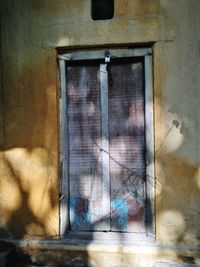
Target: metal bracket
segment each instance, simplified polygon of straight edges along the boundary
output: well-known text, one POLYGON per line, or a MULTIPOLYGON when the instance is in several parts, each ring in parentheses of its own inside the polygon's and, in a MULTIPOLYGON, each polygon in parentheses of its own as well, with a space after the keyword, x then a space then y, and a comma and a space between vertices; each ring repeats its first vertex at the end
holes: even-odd
POLYGON ((110 61, 110 53, 107 49, 107 51, 105 51, 105 63, 109 63, 110 61))

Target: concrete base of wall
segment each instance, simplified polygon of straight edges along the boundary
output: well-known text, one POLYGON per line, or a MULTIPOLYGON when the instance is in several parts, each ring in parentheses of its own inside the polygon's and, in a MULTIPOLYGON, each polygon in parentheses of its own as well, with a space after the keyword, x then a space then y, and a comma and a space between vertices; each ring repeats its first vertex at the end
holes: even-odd
POLYGON ((95 242, 91 242, 90 244, 86 244, 82 241, 73 244, 65 240, 54 240, 48 241, 42 240, 30 240, 22 241, 12 240, 11 242, 16 245, 18 258, 19 258, 33 265, 47 266, 94 267, 170 267, 176 267, 181 266, 188 267, 192 267, 194 263, 198 264, 200 259, 200 248, 189 246, 183 244, 177 245, 166 245, 142 242, 134 244, 130 244, 126 246, 106 244, 95 242))
POLYGON ((199 267, 200 265, 183 263, 157 263, 152 267, 199 267))

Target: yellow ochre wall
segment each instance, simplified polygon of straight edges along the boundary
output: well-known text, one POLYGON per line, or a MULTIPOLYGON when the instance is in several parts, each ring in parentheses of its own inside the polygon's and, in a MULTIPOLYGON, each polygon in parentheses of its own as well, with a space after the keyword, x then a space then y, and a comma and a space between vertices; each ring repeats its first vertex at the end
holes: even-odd
POLYGON ((60 184, 59 173, 59 101, 58 97, 59 85, 56 48, 89 47, 130 44, 137 46, 142 45, 153 45, 154 115, 155 129, 156 217, 156 242, 171 243, 183 243, 197 245, 200 234, 200 178, 199 167, 200 153, 199 149, 200 139, 199 119, 200 115, 199 101, 200 81, 200 0, 115 0, 115 14, 113 20, 99 21, 92 21, 90 14, 90 0, 84 0, 17 0, 0 0, 1 26, 1 83, 0 108, 0 238, 17 238, 42 237, 47 238, 59 236, 59 188, 60 184))

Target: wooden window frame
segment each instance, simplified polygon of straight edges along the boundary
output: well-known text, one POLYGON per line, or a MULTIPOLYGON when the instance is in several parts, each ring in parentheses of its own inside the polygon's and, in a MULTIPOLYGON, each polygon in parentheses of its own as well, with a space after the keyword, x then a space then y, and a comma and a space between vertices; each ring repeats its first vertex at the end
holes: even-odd
MULTIPOLYGON (((145 240, 147 236, 148 238, 155 240, 155 186, 154 179, 155 181, 154 172, 154 141, 153 106, 153 95, 152 62, 152 48, 129 48, 125 49, 120 48, 118 49, 109 49, 109 51, 111 58, 125 58, 144 57, 144 80, 145 102, 145 134, 146 150, 146 195, 148 203, 146 203, 152 214, 148 214, 148 209, 146 212, 146 227, 145 240)), ((67 202, 69 189, 68 184, 67 153, 68 149, 68 143, 66 138, 67 132, 67 117, 66 74, 66 61, 83 60, 104 60, 105 56, 105 50, 101 49, 96 50, 90 50, 74 51, 67 53, 59 54, 58 56, 60 77, 60 147, 60 173, 61 177, 60 196, 60 236, 65 237, 67 233, 67 229, 69 223, 68 206, 67 202)), ((136 235, 136 240, 140 239, 143 234, 127 233, 128 237, 134 240, 136 235)), ((106 84, 104 84, 104 93, 101 94, 101 102, 104 99, 104 95, 108 89, 106 84)), ((114 237, 117 233, 108 232, 106 235, 107 237, 112 235, 114 237)), ((102 175, 106 185, 107 180, 106 173, 102 175)), ((106 149, 108 145, 105 143, 106 149)), ((83 231, 80 235, 84 235, 83 231)), ((84 234, 89 235, 89 232, 84 234)), ((105 235, 100 234, 101 237, 105 235)))

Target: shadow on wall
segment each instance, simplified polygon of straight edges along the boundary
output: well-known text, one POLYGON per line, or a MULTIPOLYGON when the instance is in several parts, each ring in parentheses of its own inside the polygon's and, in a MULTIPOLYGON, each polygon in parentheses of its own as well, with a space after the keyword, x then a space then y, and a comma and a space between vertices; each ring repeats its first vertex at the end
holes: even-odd
POLYGON ((50 52, 45 50, 37 51, 18 50, 16 54, 12 51, 5 51, 5 57, 8 61, 3 60, 3 79, 2 83, 3 109, 3 124, 0 157, 1 174, 0 191, 1 206, 0 211, 1 216, 0 223, 1 228, 0 233, 2 238, 23 238, 31 236, 58 236, 58 211, 59 183, 57 180, 57 131, 56 80, 56 72, 55 51, 50 52))
MULTIPOLYGON (((175 108, 173 108, 173 119, 169 113, 170 118, 164 139, 156 152, 157 167, 162 175, 162 179, 160 183, 157 183, 160 178, 156 177, 157 195, 157 236, 159 236, 159 241, 166 243, 177 245, 183 243, 198 248, 200 237, 200 227, 199 225, 200 215, 198 206, 200 201, 199 170, 199 166, 198 161, 190 160, 195 158, 195 149, 192 153, 191 158, 188 149, 189 146, 195 147, 194 145, 195 139, 192 139, 189 133, 190 129, 185 128, 184 119, 179 119, 175 108)), ((184 254, 176 255, 180 260, 191 263, 195 263, 195 259, 200 257, 196 253, 188 250, 184 254)), ((171 113, 171 109, 167 112, 171 113)), ((162 255, 162 251, 159 253, 162 255)))

